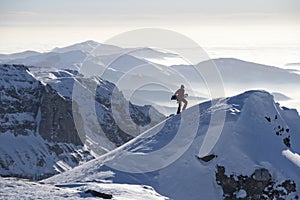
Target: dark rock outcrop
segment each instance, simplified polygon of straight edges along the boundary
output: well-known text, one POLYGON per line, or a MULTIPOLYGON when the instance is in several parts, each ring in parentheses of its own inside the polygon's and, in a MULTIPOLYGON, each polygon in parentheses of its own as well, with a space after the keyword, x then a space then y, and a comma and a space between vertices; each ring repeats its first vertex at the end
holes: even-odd
MULTIPOLYGON (((232 174, 228 176, 225 173, 225 166, 217 166, 216 179, 217 184, 221 186, 223 191, 223 196, 225 200, 236 200, 240 199, 255 200, 260 200, 275 199, 284 200, 289 195, 293 194, 296 190, 296 184, 290 180, 286 180, 281 183, 279 183, 272 179, 270 172, 266 169, 262 168, 260 169, 256 169, 253 174, 249 176, 245 175, 236 175, 232 174)), ((296 195, 294 195, 293 199, 297 199, 299 197, 296 195)))
POLYGON ((83 145, 84 143, 79 136, 75 126, 73 117, 72 108, 72 101, 64 98, 61 96, 49 86, 47 85, 44 90, 43 97, 41 101, 41 119, 39 127, 39 132, 42 137, 47 140, 53 142, 71 143, 75 145, 83 145))
POLYGON ((86 194, 90 194, 95 197, 99 197, 103 199, 112 199, 113 197, 113 195, 104 193, 89 189, 90 190, 85 191, 86 194))

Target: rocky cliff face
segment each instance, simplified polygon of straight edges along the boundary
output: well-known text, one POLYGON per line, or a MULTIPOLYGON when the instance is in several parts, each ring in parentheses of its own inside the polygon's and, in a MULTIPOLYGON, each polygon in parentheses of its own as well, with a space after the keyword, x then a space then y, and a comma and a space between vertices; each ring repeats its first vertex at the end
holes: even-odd
MULTIPOLYGON (((46 84, 36 79, 34 75, 25 66, 19 65, 0 65, 0 156, 0 175, 5 176, 14 176, 38 179, 46 177, 69 169, 94 158, 91 154, 90 149, 86 147, 86 132, 95 134, 90 123, 100 123, 105 133, 104 137, 88 138, 89 142, 97 139, 96 145, 101 149, 106 149, 97 153, 104 153, 126 142, 132 138, 118 127, 113 118, 109 99, 114 85, 108 82, 101 80, 97 80, 96 84, 99 89, 96 100, 97 122, 88 122, 85 120, 87 116, 81 113, 83 108, 76 106, 78 102, 73 102, 72 108, 72 97, 64 94, 57 86, 60 84, 64 85, 64 88, 69 87, 66 91, 72 94, 72 84, 66 84, 69 80, 76 81, 76 77, 65 77, 54 84, 53 82, 46 84), (76 116, 76 121, 76 126, 74 120, 76 116)), ((151 121, 148 115, 149 107, 139 107, 130 104, 133 110, 133 115, 137 123, 137 127, 147 128, 159 122, 163 116, 158 114, 157 122, 151 121)), ((95 80, 91 80, 82 78, 79 82, 85 81, 95 83, 95 80)), ((121 103, 127 100, 120 99, 121 103)), ((120 98, 124 97, 120 93, 120 98)))
POLYGON ((84 162, 93 158, 90 154, 84 151, 82 147, 78 146, 83 144, 77 134, 74 124, 72 114, 68 112, 71 102, 65 99, 49 86, 44 85, 33 76, 26 67, 19 65, 1 65, 0 70, 1 105, 0 112, 0 175, 10 175, 29 178, 40 178, 48 176, 75 166, 82 162, 84 162))
POLYGON ((39 127, 39 132, 42 137, 48 141, 57 142, 64 142, 71 143, 75 145, 83 145, 84 143, 79 136, 75 126, 72 111, 72 104, 71 100, 66 99, 61 96, 54 90, 49 86, 47 85, 44 90, 43 96, 41 102, 41 117, 39 127))
POLYGON ((39 82, 34 79, 28 72, 27 74, 28 69, 22 66, 17 66, 3 65, 0 69, 1 74, 0 81, 1 98, 0 105, 0 119, 1 124, 0 129, 1 133, 10 132, 15 135, 28 135, 34 132, 37 127, 37 123, 34 123, 35 119, 38 114, 39 108, 44 86, 39 82))
POLYGON ((152 107, 148 105, 142 106, 135 105, 125 99, 121 91, 112 83, 95 76, 87 78, 82 76, 75 70, 49 69, 31 68, 36 77, 50 86, 62 96, 66 100, 72 101, 73 105, 73 115, 75 113, 76 128, 81 138, 88 140, 89 147, 95 145, 95 148, 91 147, 96 154, 102 154, 123 144, 139 134, 152 127, 163 120, 165 117, 152 107))

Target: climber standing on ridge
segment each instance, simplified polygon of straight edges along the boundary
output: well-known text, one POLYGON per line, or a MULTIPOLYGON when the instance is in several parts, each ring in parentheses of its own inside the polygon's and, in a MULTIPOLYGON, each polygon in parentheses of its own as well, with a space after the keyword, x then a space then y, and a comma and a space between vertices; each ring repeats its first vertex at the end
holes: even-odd
POLYGON ((187 101, 185 98, 185 94, 184 85, 181 85, 180 89, 177 90, 174 95, 178 96, 177 97, 178 105, 177 114, 178 114, 181 112, 181 107, 183 101, 184 104, 182 111, 183 110, 185 110, 188 102, 187 101))

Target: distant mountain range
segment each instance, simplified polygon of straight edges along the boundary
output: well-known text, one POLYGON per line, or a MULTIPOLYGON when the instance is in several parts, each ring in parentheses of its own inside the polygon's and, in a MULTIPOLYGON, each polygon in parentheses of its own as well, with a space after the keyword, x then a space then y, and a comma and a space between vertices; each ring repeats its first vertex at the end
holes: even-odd
MULTIPOLYGON (((56 48, 49 52, 44 53, 28 52, 0 56, 0 63, 23 64, 29 67, 36 77, 41 78, 40 71, 49 71, 59 69, 76 71, 87 77, 97 75, 117 85, 127 99, 131 98, 130 91, 135 87, 143 84, 148 86, 139 88, 142 92, 137 92, 132 99, 133 103, 141 105, 149 104, 149 95, 141 95, 146 91, 157 91, 164 94, 157 99, 168 111, 164 114, 169 114, 176 111, 176 104, 172 104, 169 99, 164 97, 176 91, 179 85, 183 83, 187 85, 186 89, 191 98, 190 105, 194 105, 204 100, 210 99, 210 88, 207 86, 205 78, 210 78, 215 79, 216 74, 212 74, 211 77, 203 77, 198 71, 209 68, 215 65, 223 82, 215 84, 224 84, 224 90, 226 95, 231 95, 251 89, 266 89, 272 92, 277 92, 285 94, 289 96, 293 99, 298 99, 292 91, 300 85, 300 75, 284 69, 244 61, 232 58, 223 58, 210 60, 202 62, 195 66, 185 65, 181 65, 165 66, 159 63, 153 62, 166 59, 174 59, 179 57, 179 55, 159 50, 148 48, 123 48, 111 45, 98 43, 94 41, 87 41, 62 48, 56 48), (151 88, 154 82, 161 86, 155 89, 151 88), (195 101, 199 96, 201 100, 195 101), (291 87, 291 91, 286 89, 291 87)), ((152 106, 156 103, 152 101, 152 106)))

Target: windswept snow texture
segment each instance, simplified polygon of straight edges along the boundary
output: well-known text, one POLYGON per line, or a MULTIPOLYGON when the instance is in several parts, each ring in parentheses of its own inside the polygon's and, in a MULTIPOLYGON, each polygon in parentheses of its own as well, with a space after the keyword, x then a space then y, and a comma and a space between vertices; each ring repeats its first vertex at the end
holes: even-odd
POLYGON ((87 191, 93 191, 98 192, 107 197, 111 196, 115 200, 167 200, 168 198, 162 196, 155 192, 152 188, 148 186, 138 185, 120 184, 100 183, 72 184, 66 185, 59 185, 57 186, 45 184, 40 184, 37 182, 32 182, 20 179, 20 180, 15 179, 11 178, 0 178, 0 199, 12 200, 19 199, 27 200, 32 199, 70 199, 74 200, 81 199, 87 199, 91 200, 100 198, 96 196, 87 191))
MULTIPOLYGON (((206 102, 188 109, 179 115, 170 118, 114 151, 106 155, 67 172, 50 178, 43 182, 57 184, 62 183, 112 181, 113 183, 140 184, 152 186, 157 192, 176 200, 223 199, 222 189, 216 182, 216 166, 224 166, 227 174, 250 176, 257 169, 264 168, 268 170, 275 182, 279 184, 286 180, 293 180, 297 186, 297 192, 283 197, 288 199, 299 195, 300 179, 300 169, 297 162, 292 161, 298 157, 284 154, 288 148, 291 152, 300 153, 300 118, 296 110, 290 110, 286 108, 282 108, 273 100, 273 96, 263 91, 248 91, 240 95, 211 102, 206 102), (210 121, 212 114, 225 112, 226 118, 220 138, 210 153, 217 156, 208 162, 199 161, 196 157, 203 143, 209 126, 213 130, 222 125, 219 121, 210 121), (137 157, 150 158, 150 154, 158 150, 163 150, 166 145, 172 143, 180 127, 180 123, 186 123, 182 130, 187 134, 182 139, 183 143, 187 140, 193 140, 186 152, 178 152, 180 144, 170 147, 166 154, 159 154, 147 163, 134 162, 134 158, 126 156, 131 153, 137 157), (178 159, 169 165, 151 172, 139 173, 132 173, 115 169, 116 167, 123 169, 141 169, 146 164, 151 165, 168 160, 166 155, 184 153, 178 159), (190 132, 199 118, 201 118, 194 138, 190 138, 190 132), (122 166, 129 158, 133 159, 128 166, 122 166), (290 148, 289 148, 284 138, 290 138, 290 148), (112 173, 109 177, 102 175, 108 172, 112 173)), ((236 191, 236 195, 240 197, 247 195, 244 191, 236 191)))

